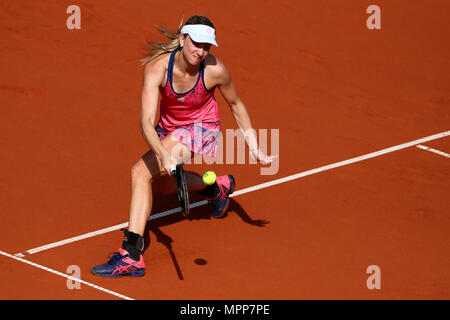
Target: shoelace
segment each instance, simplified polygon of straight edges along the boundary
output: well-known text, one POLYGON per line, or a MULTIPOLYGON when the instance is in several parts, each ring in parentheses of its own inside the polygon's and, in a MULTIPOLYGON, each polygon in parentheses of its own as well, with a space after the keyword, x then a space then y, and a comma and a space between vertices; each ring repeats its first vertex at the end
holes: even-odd
POLYGON ((122 259, 122 255, 118 252, 112 252, 108 254, 108 258, 110 259, 109 262, 111 264, 115 264, 122 259))
POLYGON ((227 193, 225 193, 229 190, 223 185, 218 185, 219 187, 220 192, 217 198, 218 199, 222 200, 226 199, 227 195, 227 193))

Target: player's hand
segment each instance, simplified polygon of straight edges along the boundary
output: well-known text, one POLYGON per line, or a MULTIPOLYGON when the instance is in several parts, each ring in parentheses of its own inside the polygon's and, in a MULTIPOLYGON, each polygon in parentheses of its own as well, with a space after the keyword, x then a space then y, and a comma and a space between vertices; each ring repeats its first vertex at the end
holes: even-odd
POLYGON ((177 165, 177 160, 169 153, 168 153, 164 155, 161 160, 161 164, 163 168, 163 169, 168 175, 172 175, 172 174, 171 170, 177 165))
POLYGON ((278 157, 278 155, 271 155, 269 156, 264 153, 258 148, 259 149, 249 150, 250 155, 254 161, 255 159, 263 164, 268 164, 278 157))

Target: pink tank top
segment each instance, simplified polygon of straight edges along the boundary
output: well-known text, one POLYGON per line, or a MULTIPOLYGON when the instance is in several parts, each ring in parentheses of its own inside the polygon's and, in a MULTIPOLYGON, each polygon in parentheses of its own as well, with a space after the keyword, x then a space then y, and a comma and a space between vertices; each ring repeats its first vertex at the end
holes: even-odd
POLYGON ((220 121, 220 117, 217 103, 214 96, 215 86, 211 90, 207 90, 204 81, 204 61, 201 62, 198 77, 196 83, 193 88, 183 93, 177 93, 173 88, 173 71, 174 59, 177 49, 170 56, 168 69, 167 82, 165 86, 160 89, 161 94, 160 111, 160 125, 166 131, 171 132, 178 127, 191 124, 195 122, 215 122, 220 121))

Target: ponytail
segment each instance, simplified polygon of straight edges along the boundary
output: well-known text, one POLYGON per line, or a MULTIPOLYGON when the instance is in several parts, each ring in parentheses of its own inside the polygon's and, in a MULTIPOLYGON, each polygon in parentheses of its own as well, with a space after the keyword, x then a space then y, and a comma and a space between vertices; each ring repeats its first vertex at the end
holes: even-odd
POLYGON ((183 25, 183 20, 182 18, 176 32, 170 30, 161 25, 156 26, 160 33, 170 40, 166 42, 160 42, 162 41, 157 42, 149 41, 146 48, 147 52, 147 57, 140 60, 141 64, 144 65, 148 63, 159 56, 165 53, 172 52, 178 49, 180 45, 179 44, 179 35, 181 34, 180 30, 183 25))

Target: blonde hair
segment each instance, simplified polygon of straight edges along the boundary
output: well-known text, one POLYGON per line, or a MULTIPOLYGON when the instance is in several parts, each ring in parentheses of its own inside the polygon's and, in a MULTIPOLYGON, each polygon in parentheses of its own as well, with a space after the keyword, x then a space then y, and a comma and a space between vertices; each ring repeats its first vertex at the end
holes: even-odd
POLYGON ((146 46, 147 56, 146 58, 140 60, 141 64, 144 65, 148 63, 159 56, 165 53, 172 52, 178 49, 180 45, 179 42, 179 36, 181 33, 181 28, 183 25, 183 20, 182 18, 176 32, 172 31, 173 30, 168 29, 161 25, 156 25, 156 26, 160 33, 170 40, 165 42, 157 41, 149 41, 146 46))
MULTIPOLYGON (((159 56, 163 54, 177 50, 180 46, 179 41, 179 37, 181 33, 181 29, 183 25, 183 18, 182 18, 176 32, 166 28, 161 25, 156 25, 157 28, 162 35, 163 35, 170 40, 166 42, 156 41, 157 42, 149 41, 147 44, 146 48, 147 53, 147 57, 140 60, 141 64, 144 65, 148 63, 159 56)), ((215 28, 213 23, 207 18, 203 16, 198 15, 194 15, 186 21, 186 25, 193 24, 203 24, 215 28)))

